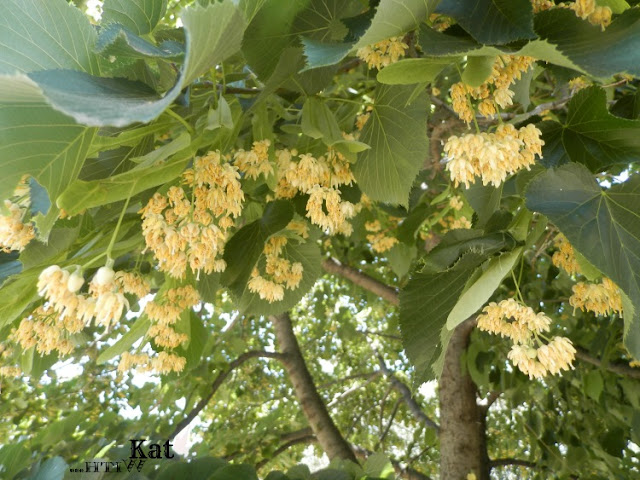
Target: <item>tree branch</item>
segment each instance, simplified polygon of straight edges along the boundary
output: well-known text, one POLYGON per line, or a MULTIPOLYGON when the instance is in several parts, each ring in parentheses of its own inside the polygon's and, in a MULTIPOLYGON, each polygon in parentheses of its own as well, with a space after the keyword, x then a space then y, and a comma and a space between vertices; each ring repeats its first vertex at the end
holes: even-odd
POLYGON ((341 458, 356 461, 355 455, 333 421, 308 369, 300 348, 288 313, 274 315, 269 318, 274 325, 277 341, 284 356, 283 363, 293 387, 294 392, 305 416, 322 449, 326 452, 330 459, 341 458))
POLYGON ((415 418, 427 427, 432 428, 439 433, 440 429, 439 425, 429 418, 424 412, 413 397, 409 388, 390 371, 385 362, 382 356, 378 353, 377 355, 380 367, 393 386, 402 396, 410 411, 415 418))
MULTIPOLYGON (((400 462, 390 459, 392 465, 397 474, 406 480, 432 480, 430 477, 412 468, 408 467, 403 467, 400 462)), ((353 444, 353 449, 357 456, 363 458, 370 456, 373 452, 370 451, 362 447, 353 444)))
POLYGON ((576 358, 582 361, 607 370, 614 373, 636 379, 640 379, 640 369, 635 368, 630 366, 626 363, 608 363, 604 366, 602 360, 594 356, 584 349, 580 347, 576 347, 576 358))
POLYGON ((255 466, 256 470, 258 470, 293 446, 300 444, 305 444, 314 442, 318 441, 314 434, 308 434, 308 435, 295 438, 285 443, 276 449, 270 457, 264 458, 258 462, 255 466))
POLYGON ((538 468, 536 463, 524 460, 512 458, 502 458, 500 459, 490 460, 489 464, 490 468, 505 466, 523 466, 529 468, 538 468))
POLYGON ((323 262, 323 267, 326 272, 341 276, 351 281, 355 284, 381 297, 394 305, 399 306, 399 298, 398 291, 394 288, 387 285, 375 279, 355 268, 341 263, 337 260, 333 258, 329 258, 323 262))
POLYGON ((250 359, 255 358, 272 358, 282 360, 284 357, 281 353, 255 350, 246 352, 230 363, 227 369, 221 371, 212 383, 209 393, 199 401, 197 405, 189 412, 185 418, 176 425, 173 432, 169 435, 168 439, 171 440, 177 436, 206 406, 216 392, 224 382, 231 372, 250 359))

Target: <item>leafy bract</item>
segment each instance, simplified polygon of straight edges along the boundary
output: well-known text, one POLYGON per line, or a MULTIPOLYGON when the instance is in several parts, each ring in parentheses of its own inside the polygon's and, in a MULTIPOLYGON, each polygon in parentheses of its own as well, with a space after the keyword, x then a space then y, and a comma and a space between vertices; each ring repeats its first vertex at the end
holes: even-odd
POLYGON ((164 15, 167 7, 167 0, 105 0, 103 6, 102 20, 104 24, 115 23, 119 23, 125 26, 133 32, 138 35, 150 33, 155 27, 164 15))
POLYGON ((570 161, 583 164, 596 173, 613 164, 627 164, 636 160, 640 152, 640 121, 615 117, 608 112, 606 95, 604 89, 597 87, 589 87, 578 92, 569 102, 566 120, 562 123, 551 121, 544 122, 540 125, 545 143, 543 150, 542 163, 548 166, 557 166, 570 161))
POLYGON ((435 11, 455 18, 457 22, 479 42, 489 44, 507 44, 518 40, 534 38, 532 8, 529 0, 441 0, 435 11))
POLYGON ((377 75, 378 83, 394 85, 403 84, 401 85, 420 83, 425 83, 433 81, 443 69, 452 63, 455 59, 441 58, 417 58, 413 59, 403 59, 382 69, 377 75))
POLYGON ((638 317, 640 310, 640 236, 640 178, 635 177, 608 190, 602 190, 589 171, 583 166, 572 163, 551 169, 533 179, 526 190, 527 208, 545 214, 567 238, 574 248, 605 275, 613 280, 630 299, 634 312, 625 311, 625 344, 634 358, 640 358, 640 324, 638 317))
POLYGON ((428 156, 428 140, 426 136, 427 96, 423 91, 411 104, 407 104, 415 90, 410 86, 391 86, 379 85, 375 93, 375 103, 369 119, 362 130, 360 140, 372 148, 360 153, 353 172, 361 190, 374 200, 403 205, 408 205, 409 194, 415 177, 428 156))

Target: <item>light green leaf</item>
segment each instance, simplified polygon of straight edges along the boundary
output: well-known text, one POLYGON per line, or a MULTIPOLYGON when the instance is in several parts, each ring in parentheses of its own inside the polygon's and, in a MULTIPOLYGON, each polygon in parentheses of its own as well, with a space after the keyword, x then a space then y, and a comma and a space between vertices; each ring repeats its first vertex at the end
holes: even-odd
POLYGON ((606 94, 602 88, 594 86, 581 90, 570 100, 566 119, 563 124, 552 121, 543 122, 540 126, 545 143, 541 163, 547 166, 557 166, 570 161, 583 164, 596 173, 613 164, 627 164, 635 161, 640 153, 640 120, 625 119, 613 116, 608 112, 606 94))
POLYGON ((2 468, 2 473, 8 478, 12 478, 24 469, 31 455, 31 453, 25 446, 23 442, 11 443, 3 445, 0 449, 0 465, 2 468))
POLYGON ((179 176, 193 156, 192 146, 188 146, 163 163, 133 169, 123 173, 98 180, 91 181, 75 180, 58 199, 58 206, 65 209, 69 215, 74 215, 86 209, 126 199, 145 190, 165 183, 179 176))
POLYGON ((439 74, 442 70, 456 61, 456 58, 443 58, 419 58, 403 59, 380 70, 377 75, 376 79, 382 84, 395 85, 403 85, 432 82, 439 74))
POLYGON ((511 271, 518 260, 522 252, 522 248, 516 248, 516 249, 489 260, 486 267, 481 274, 462 294, 456 304, 447 317, 446 327, 450 330, 452 330, 482 308, 500 285, 502 281, 511 271))
POLYGON ((27 270, 7 279, 0 290, 0 329, 8 325, 21 315, 24 310, 28 306, 38 298, 36 287, 37 280, 40 270, 27 270))
POLYGON ((611 9, 613 14, 619 14, 623 12, 627 9, 631 8, 628 2, 624 0, 596 0, 596 4, 599 6, 607 6, 611 9))
POLYGON ((468 58, 466 65, 461 78, 464 83, 472 87, 478 87, 484 83, 491 74, 496 56, 473 56, 468 58))
POLYGON ((605 275, 613 280, 629 298, 635 310, 635 316, 625 315, 625 344, 635 358, 640 359, 640 322, 637 315, 640 310, 640 235, 640 177, 636 176, 624 183, 603 191, 588 170, 582 165, 571 163, 556 169, 551 169, 532 180, 526 190, 527 208, 545 214, 567 238, 574 248, 605 275))
POLYGON ((322 137, 324 144, 331 145, 337 141, 342 141, 343 139, 341 132, 334 114, 324 101, 316 97, 309 97, 303 105, 301 126, 304 134, 318 140, 322 137))
POLYGON ((47 243, 45 244, 36 240, 30 242, 27 246, 21 253, 19 258, 22 263, 24 268, 27 269, 38 266, 55 264, 66 256, 67 250, 75 241, 81 226, 65 226, 61 226, 52 230, 47 243))
POLYGON ((221 127, 232 129, 234 125, 231 109, 226 99, 221 95, 219 98, 217 108, 213 109, 210 109, 207 115, 207 124, 204 130, 214 130, 221 127))
POLYGON ((457 22, 479 42, 490 45, 501 44, 507 44, 518 40, 536 38, 533 29, 533 18, 531 2, 527 0, 440 0, 436 9, 436 13, 441 13, 455 18, 457 22))
POLYGON ((96 360, 96 364, 103 364, 115 357, 129 350, 136 341, 144 336, 151 324, 150 318, 143 314, 135 320, 128 330, 118 341, 101 352, 96 360))
POLYGON ((366 474, 373 477, 384 478, 389 478, 391 479, 395 478, 394 473, 395 472, 392 464, 388 457, 382 453, 378 452, 368 456, 364 464, 363 468, 366 474))
POLYGON ((386 254, 387 258, 392 269, 396 275, 400 278, 404 277, 408 273, 417 254, 417 248, 413 245, 408 245, 405 243, 398 243, 391 248, 386 254))
POLYGON ((98 64, 92 49, 97 37, 95 31, 84 14, 74 6, 63 0, 4 0, 2 7, 2 14, 0 18, 0 73, 30 72, 51 69, 69 69, 98 74, 98 64))
POLYGON ((149 167, 164 161, 171 156, 183 150, 188 148, 191 143, 191 137, 187 132, 183 132, 168 143, 157 148, 144 156, 131 158, 130 161, 137 163, 136 169, 141 169, 149 167))
POLYGON ((428 156, 428 140, 426 136, 427 98, 425 93, 420 94, 409 106, 406 102, 413 92, 412 86, 388 86, 380 85, 375 92, 375 102, 370 118, 363 128, 360 139, 372 148, 362 152, 354 166, 354 174, 359 187, 373 200, 408 206, 409 193, 415 178, 428 156))
POLYGON ((376 12, 369 27, 364 34, 357 41, 355 48, 360 48, 386 39, 393 36, 402 35, 418 26, 422 21, 426 20, 435 7, 438 2, 435 0, 381 0, 377 7, 376 12))
POLYGON ((103 5, 102 24, 119 23, 125 26, 137 35, 143 35, 151 32, 162 18, 166 12, 167 0, 105 0, 103 5))

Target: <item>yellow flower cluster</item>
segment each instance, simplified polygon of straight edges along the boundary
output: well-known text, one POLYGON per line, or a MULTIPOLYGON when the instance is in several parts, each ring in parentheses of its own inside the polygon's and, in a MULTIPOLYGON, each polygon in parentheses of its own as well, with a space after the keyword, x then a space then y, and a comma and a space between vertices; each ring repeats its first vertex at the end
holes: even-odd
POLYGON ((439 224, 444 227, 444 232, 451 230, 460 229, 471 229, 472 225, 470 221, 464 216, 457 217, 449 215, 439 220, 439 224))
POLYGON ((478 100, 478 112, 486 117, 491 117, 497 113, 497 107, 506 108, 512 105, 513 91, 508 88, 515 80, 519 80, 524 72, 528 70, 534 62, 534 58, 526 56, 518 56, 502 55, 497 57, 492 68, 492 72, 487 80, 479 87, 471 87, 462 82, 452 85, 451 90, 452 107, 461 119, 468 123, 474 119, 474 111, 469 99, 478 100))
POLYGON ((306 206, 307 216, 313 224, 317 225, 330 234, 341 233, 348 235, 352 232, 352 227, 348 220, 357 214, 357 208, 352 203, 342 200, 338 187, 347 184, 351 184, 354 180, 349 164, 342 154, 332 149, 324 156, 316 158, 309 154, 298 154, 296 150, 290 151, 285 149, 276 151, 276 156, 278 160, 278 182, 275 193, 277 198, 292 198, 299 192, 310 195, 306 206), (296 155, 300 160, 296 162, 292 160, 296 155))
POLYGON ((478 316, 478 328, 485 331, 505 337, 509 338, 516 343, 520 344, 528 342, 531 338, 533 333, 540 333, 549 331, 551 319, 541 312, 536 314, 531 308, 520 303, 513 299, 507 299, 498 303, 492 302, 483 308, 483 313, 478 316), (505 321, 510 318, 513 322, 505 321))
POLYGON ((462 201, 459 196, 452 196, 449 200, 449 206, 453 209, 457 211, 460 211, 463 207, 464 205, 462 201))
MULTIPOLYGON (((148 336, 153 339, 156 345, 168 350, 176 348, 189 339, 188 335, 178 332, 172 327, 179 319, 183 311, 196 305, 200 302, 200 296, 193 286, 189 285, 168 289, 161 297, 157 297, 147 303, 144 312, 152 322, 147 332, 148 336)), ((124 372, 134 367, 139 371, 155 371, 162 374, 182 371, 186 363, 185 358, 171 352, 163 351, 152 357, 145 353, 135 354, 125 352, 121 357, 117 371, 124 372)))
POLYGON ((238 169, 248 177, 256 180, 260 175, 264 175, 265 178, 274 173, 273 167, 269 161, 269 155, 268 150, 271 143, 268 139, 259 141, 255 141, 251 150, 247 151, 240 149, 234 155, 234 162, 238 169))
POLYGON ((578 17, 584 20, 588 20, 593 25, 599 25, 603 31, 611 22, 612 12, 611 7, 605 6, 599 6, 596 4, 596 0, 576 0, 574 3, 561 5, 572 10, 573 10, 578 17))
POLYGON ((184 286, 170 289, 166 291, 161 299, 157 298, 147 303, 145 307, 145 312, 152 323, 147 333, 154 341, 158 346, 169 349, 176 348, 189 339, 186 334, 177 332, 171 325, 174 325, 180 317, 183 311, 196 305, 201 301, 198 292, 190 285, 184 286))
POLYGON ((121 288, 124 293, 131 294, 139 298, 143 298, 150 293, 150 286, 148 281, 141 276, 131 272, 119 271, 114 274, 115 283, 121 288))
POLYGON ((95 322, 108 328, 112 322, 117 321, 128 306, 128 302, 124 296, 122 289, 115 280, 115 272, 108 266, 102 267, 97 271, 89 285, 89 294, 78 293, 84 283, 84 278, 78 271, 71 273, 54 264, 42 271, 39 277, 37 286, 39 295, 47 300, 60 319, 66 322, 74 322, 79 325, 87 325, 95 316, 95 322))
POLYGON ((161 374, 165 374, 173 372, 181 372, 184 368, 186 364, 186 359, 173 353, 163 351, 153 358, 146 354, 131 354, 128 352, 124 352, 121 357, 118 367, 118 371, 123 373, 135 367, 137 371, 145 372, 154 371, 161 374))
POLYGON ((217 151, 195 159, 193 168, 183 172, 183 182, 191 188, 191 198, 188 198, 183 188, 174 186, 170 188, 166 196, 156 193, 141 211, 143 220, 142 228, 147 248, 154 252, 160 269, 177 278, 184 278, 187 266, 198 275, 202 269, 206 273, 225 271, 226 263, 221 258, 227 237, 227 230, 234 225, 234 218, 241 214, 244 195, 239 180, 240 175, 236 167, 224 162, 221 154, 217 151))
POLYGON ((533 13, 538 13, 538 12, 552 8, 556 6, 554 2, 550 0, 531 0, 532 5, 533 9, 533 13))
POLYGON ((373 68, 380 69, 396 62, 405 55, 408 45, 403 42, 403 37, 390 37, 390 38, 362 48, 358 49, 357 56, 367 64, 369 68, 373 68))
MULTIPOLYGON (((261 299, 266 300, 270 303, 281 301, 284 297, 284 289, 294 290, 298 287, 303 275, 303 265, 299 262, 293 262, 283 257, 283 251, 288 242, 287 236, 277 235, 271 237, 267 242, 263 251, 265 258, 265 271, 262 275, 258 266, 252 271, 251 278, 248 283, 248 287, 250 291, 258 294, 261 299)), ((290 223, 287 228, 300 234, 304 239, 309 233, 302 228, 301 222, 297 222, 293 227, 290 223)))
POLYGON ((495 133, 467 134, 461 137, 451 136, 443 148, 449 160, 445 168, 450 172, 451 179, 456 187, 463 182, 468 189, 470 183, 475 183, 477 176, 481 177, 484 185, 492 184, 497 187, 510 175, 524 168, 529 169, 535 162, 535 155, 541 156, 544 142, 540 137, 542 132, 532 124, 527 125, 517 130, 513 125, 507 124, 498 125, 495 133))
POLYGON ((622 314, 622 300, 619 287, 611 280, 605 277, 600 284, 580 282, 574 285, 572 289, 573 293, 569 299, 569 303, 574 309, 578 308, 583 311, 590 311, 598 315, 606 316, 615 313, 622 314))
MULTIPOLYGON (((5 365, 0 367, 0 377, 15 377, 19 376, 23 373, 20 368, 16 366, 5 365)), ((13 355, 13 350, 10 346, 9 348, 6 343, 0 343, 0 356, 4 361, 13 355)))
POLYGON ((29 317, 22 319, 18 327, 12 334, 12 338, 25 350, 35 347, 38 352, 42 354, 48 354, 55 350, 63 355, 67 355, 73 351, 74 346, 69 337, 70 334, 76 333, 84 328, 84 323, 80 322, 74 317, 66 317, 62 320, 59 315, 50 305, 38 307, 29 317))
POLYGON ((5 200, 4 204, 9 214, 7 215, 0 215, 0 251, 8 252, 12 251, 22 251, 30 241, 34 238, 35 234, 34 228, 31 222, 24 223, 24 218, 29 205, 29 188, 27 182, 29 176, 24 176, 14 191, 12 198, 16 201, 5 200))
POLYGON ((540 340, 539 335, 550 330, 551 319, 541 312, 536 313, 530 308, 511 298, 498 303, 492 302, 483 309, 483 313, 478 316, 477 321, 478 328, 484 331, 510 338, 514 343, 508 355, 513 364, 532 379, 544 377, 548 373, 556 374, 563 370, 573 368, 572 364, 576 352, 569 339, 555 336, 548 344, 543 344, 540 340), (538 348, 533 347, 534 339, 539 344, 538 348), (514 321, 505 321, 510 318, 514 321))
POLYGON ((537 349, 531 346, 514 344, 507 356, 512 362, 516 366, 531 379, 535 378, 539 379, 544 378, 548 372, 554 375, 559 374, 563 370, 568 370, 574 368, 572 364, 575 357, 576 351, 569 338, 554 336, 548 344, 541 345, 537 349))
POLYGON ((569 275, 572 275, 581 273, 580 267, 576 259, 573 247, 571 245, 563 234, 558 234, 554 239, 554 245, 559 249, 552 255, 552 262, 556 267, 564 269, 569 275))
POLYGON ((366 236, 367 240, 371 243, 371 249, 378 253, 382 253, 391 249, 398 242, 397 238, 385 235, 385 232, 381 232, 382 226, 378 220, 365 222, 365 228, 370 234, 366 236))

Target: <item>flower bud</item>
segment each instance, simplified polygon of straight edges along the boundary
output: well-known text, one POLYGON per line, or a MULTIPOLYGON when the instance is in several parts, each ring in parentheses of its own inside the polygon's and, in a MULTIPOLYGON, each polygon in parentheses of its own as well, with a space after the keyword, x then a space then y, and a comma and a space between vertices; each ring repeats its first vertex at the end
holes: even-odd
POLYGON ((69 277, 67 283, 67 287, 69 291, 74 293, 78 291, 84 283, 84 277, 77 272, 73 272, 69 277))
POLYGON ((98 285, 105 285, 109 284, 113 282, 115 273, 113 269, 104 265, 103 267, 99 268, 94 277, 94 282, 98 285))

